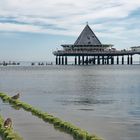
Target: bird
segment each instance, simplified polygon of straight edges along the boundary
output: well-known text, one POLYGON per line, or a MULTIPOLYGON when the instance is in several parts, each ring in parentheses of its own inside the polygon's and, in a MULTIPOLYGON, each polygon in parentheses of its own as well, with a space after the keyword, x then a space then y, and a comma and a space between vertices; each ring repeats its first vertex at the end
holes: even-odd
POLYGON ((15 95, 10 98, 17 100, 15 99, 17 99, 21 96, 20 95, 19 93, 15 95))
POLYGON ((12 126, 12 119, 11 118, 7 118, 4 122, 4 127, 7 128, 11 128, 12 126))

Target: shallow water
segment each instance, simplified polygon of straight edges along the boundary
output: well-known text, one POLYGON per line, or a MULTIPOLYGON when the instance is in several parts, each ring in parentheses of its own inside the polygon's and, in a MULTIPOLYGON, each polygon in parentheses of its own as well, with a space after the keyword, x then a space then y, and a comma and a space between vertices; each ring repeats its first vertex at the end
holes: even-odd
POLYGON ((10 115, 10 117, 12 120, 14 131, 20 135, 24 140, 58 140, 73 140, 72 136, 69 135, 59 131, 54 128, 52 124, 46 123, 39 118, 36 117, 32 115, 32 114, 21 109, 19 110, 15 110, 14 108, 10 107, 8 103, 4 103, 0 102, 0 105, 2 105, 1 114, 4 114, 4 118, 8 118, 10 115))
MULTIPOLYGON (((106 66, 61 66, 27 67, 0 67, 0 91, 7 92, 10 96, 20 91, 21 95, 21 100, 31 104, 43 110, 53 114, 63 119, 73 123, 85 129, 102 137, 107 140, 139 140, 140 138, 140 83, 140 65, 126 66, 116 65, 110 66, 112 65, 106 66)), ((30 125, 31 129, 35 125, 30 125)), ((20 126, 22 131, 22 126, 18 125, 20 126)))

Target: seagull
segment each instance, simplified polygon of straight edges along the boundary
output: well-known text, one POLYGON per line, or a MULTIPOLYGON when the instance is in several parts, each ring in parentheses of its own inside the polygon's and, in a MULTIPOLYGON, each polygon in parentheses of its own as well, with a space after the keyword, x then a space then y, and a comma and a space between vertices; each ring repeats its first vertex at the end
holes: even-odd
POLYGON ((11 118, 7 118, 4 123, 4 127, 7 128, 11 128, 12 126, 12 119, 11 118))
POLYGON ((21 96, 20 95, 19 93, 11 97, 13 99, 17 99, 21 96))

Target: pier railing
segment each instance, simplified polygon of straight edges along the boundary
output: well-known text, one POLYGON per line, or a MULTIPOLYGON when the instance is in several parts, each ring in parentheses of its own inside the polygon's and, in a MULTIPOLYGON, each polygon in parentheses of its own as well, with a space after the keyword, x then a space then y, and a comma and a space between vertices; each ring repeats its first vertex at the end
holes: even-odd
POLYGON ((76 55, 115 55, 113 56, 117 55, 115 56, 120 55, 129 55, 140 54, 140 51, 126 50, 112 50, 98 51, 92 51, 88 50, 90 51, 86 51, 78 50, 80 51, 74 50, 57 50, 59 51, 54 51, 53 54, 56 55, 69 55, 67 56, 73 55, 71 56, 76 55))

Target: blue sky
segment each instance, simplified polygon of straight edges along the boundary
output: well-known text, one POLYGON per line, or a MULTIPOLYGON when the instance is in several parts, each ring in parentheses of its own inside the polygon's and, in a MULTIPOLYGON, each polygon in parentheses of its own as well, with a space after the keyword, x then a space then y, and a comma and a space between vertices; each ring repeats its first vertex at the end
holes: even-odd
POLYGON ((62 44, 70 43, 74 43, 76 39, 85 26, 87 21, 97 36, 98 36, 102 43, 108 44, 114 44, 116 48, 121 49, 128 48, 132 46, 140 45, 140 0, 107 0, 75 0, 40 0, 42 1, 34 0, 0 0, 0 60, 10 60, 37 61, 46 61, 44 60, 52 61, 55 59, 51 52, 57 49, 56 48, 60 49, 62 44))

